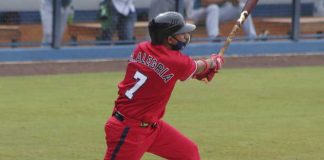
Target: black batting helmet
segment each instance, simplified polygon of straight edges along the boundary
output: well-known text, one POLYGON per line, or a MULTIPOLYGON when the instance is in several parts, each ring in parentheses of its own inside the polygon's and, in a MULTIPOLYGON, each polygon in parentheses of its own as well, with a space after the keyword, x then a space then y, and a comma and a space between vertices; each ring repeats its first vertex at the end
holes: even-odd
POLYGON ((168 37, 173 35, 180 34, 193 31, 196 27, 195 25, 186 23, 182 15, 176 12, 166 12, 160 14, 150 21, 149 26, 149 33, 151 40, 152 44, 162 44, 164 39, 168 37))

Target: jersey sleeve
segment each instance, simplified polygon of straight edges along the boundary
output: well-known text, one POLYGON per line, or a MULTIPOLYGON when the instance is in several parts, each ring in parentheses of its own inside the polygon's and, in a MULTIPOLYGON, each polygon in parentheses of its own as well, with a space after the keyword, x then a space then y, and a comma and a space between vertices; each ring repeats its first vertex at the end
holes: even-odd
POLYGON ((178 67, 177 65, 178 70, 180 71, 179 74, 179 80, 184 81, 192 77, 195 72, 196 72, 197 66, 196 62, 188 56, 186 55, 184 55, 182 54, 180 59, 179 57, 180 62, 178 67))

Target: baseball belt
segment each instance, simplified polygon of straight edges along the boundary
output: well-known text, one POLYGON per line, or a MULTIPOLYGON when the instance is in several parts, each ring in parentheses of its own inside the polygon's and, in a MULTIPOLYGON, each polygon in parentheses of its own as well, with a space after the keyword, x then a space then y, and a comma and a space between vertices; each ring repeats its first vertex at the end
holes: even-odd
MULTIPOLYGON (((156 122, 145 122, 134 120, 130 120, 134 122, 135 121, 139 123, 138 126, 144 128, 145 128, 149 127, 156 128, 157 124, 156 122)), ((126 117, 122 115, 119 111, 115 111, 112 115, 114 117, 118 120, 122 122, 123 122, 127 119, 129 118, 124 118, 126 117)))

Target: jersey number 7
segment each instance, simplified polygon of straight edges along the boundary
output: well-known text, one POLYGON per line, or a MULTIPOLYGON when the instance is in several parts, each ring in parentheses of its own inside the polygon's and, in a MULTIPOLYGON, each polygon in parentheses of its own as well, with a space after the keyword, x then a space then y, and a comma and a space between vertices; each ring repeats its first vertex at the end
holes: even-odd
POLYGON ((135 92, 146 82, 147 78, 147 76, 146 76, 140 72, 138 71, 137 70, 133 78, 136 80, 137 80, 137 81, 134 86, 125 92, 125 95, 130 99, 132 99, 134 95, 135 92))

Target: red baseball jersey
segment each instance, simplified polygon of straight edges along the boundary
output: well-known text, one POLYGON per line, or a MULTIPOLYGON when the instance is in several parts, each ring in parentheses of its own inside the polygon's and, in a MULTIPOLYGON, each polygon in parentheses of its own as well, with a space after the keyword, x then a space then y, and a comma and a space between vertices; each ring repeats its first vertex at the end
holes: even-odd
POLYGON ((197 68, 197 66, 194 60, 178 51, 171 50, 162 45, 153 45, 149 42, 141 42, 134 51, 129 60, 124 80, 118 84, 119 92, 118 91, 119 96, 115 102, 115 109, 121 112, 126 117, 146 122, 154 122, 163 117, 167 103, 174 88, 176 82, 179 80, 183 81, 192 77, 197 68))

